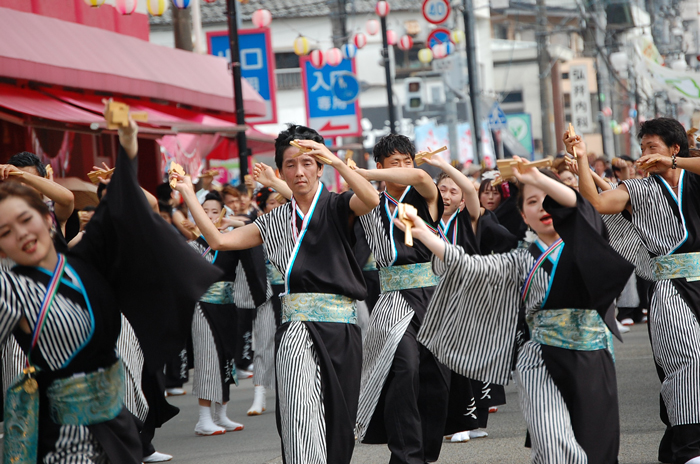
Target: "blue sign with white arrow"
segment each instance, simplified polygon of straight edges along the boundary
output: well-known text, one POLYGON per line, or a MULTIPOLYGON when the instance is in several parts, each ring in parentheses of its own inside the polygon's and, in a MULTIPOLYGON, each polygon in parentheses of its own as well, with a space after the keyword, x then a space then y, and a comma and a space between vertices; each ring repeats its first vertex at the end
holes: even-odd
POLYGON ((350 103, 356 100, 360 92, 360 86, 357 77, 350 72, 336 74, 332 87, 333 94, 340 100, 347 103, 350 103))

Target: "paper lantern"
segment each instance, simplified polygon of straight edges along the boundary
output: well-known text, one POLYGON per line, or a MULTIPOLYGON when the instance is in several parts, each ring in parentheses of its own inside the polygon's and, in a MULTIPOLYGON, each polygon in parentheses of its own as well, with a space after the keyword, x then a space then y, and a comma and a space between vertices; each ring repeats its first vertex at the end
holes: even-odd
POLYGON ((433 57, 436 59, 441 59, 447 56, 447 50, 445 44, 440 43, 442 44, 437 44, 434 46, 432 48, 433 57))
POLYGON ((349 60, 353 59, 356 55, 357 51, 357 47, 355 45, 351 44, 344 44, 341 49, 342 54, 344 58, 349 60))
POLYGON ((149 12, 153 16, 161 16, 167 11, 168 7, 168 0, 147 0, 147 8, 149 12))
POLYGON ((191 0, 172 0, 174 5, 175 6, 180 9, 184 9, 188 8, 191 2, 191 0))
POLYGON ((272 18, 271 11, 264 9, 257 9, 253 14, 251 19, 253 23, 256 27, 261 28, 267 27, 271 22, 272 18))
POLYGON ((611 117, 612 115, 612 109, 609 107, 604 107, 602 110, 603 115, 606 117, 611 117))
POLYGON ((626 121, 629 127, 634 127, 635 122, 633 118, 629 117, 626 121))
POLYGON ((618 135, 620 135, 622 133, 622 129, 620 125, 616 125, 612 130, 613 130, 613 134, 618 135))
POLYGON ((451 55, 455 50, 455 45, 451 41, 447 41, 449 42, 444 43, 445 51, 446 55, 451 55))
POLYGON ((325 57, 323 52, 319 50, 315 50, 310 53, 310 61, 313 67, 317 69, 322 69, 325 64, 325 57))
POLYGON ((418 53, 418 58, 421 63, 427 64, 431 62, 433 58, 433 52, 428 48, 423 48, 425 49, 421 49, 418 53))
POLYGON ((338 66, 342 62, 343 56, 341 50, 337 48, 332 48, 327 50, 325 54, 325 58, 328 65, 332 67, 338 66))
POLYGON ((363 48, 366 45, 367 41, 365 34, 361 33, 361 32, 354 35, 353 41, 358 50, 363 48))
POLYGON ((629 124, 626 122, 622 122, 624 123, 620 124, 621 131, 623 134, 627 134, 629 132, 630 128, 629 124))
POLYGON ((398 40, 398 37, 395 31, 391 30, 387 30, 387 41, 388 45, 392 46, 397 44, 398 40))
POLYGON ((465 41, 465 33, 461 30, 453 30, 451 34, 451 39, 455 44, 459 44, 465 41))
POLYGON ((84 1, 88 6, 93 7, 98 7, 105 3, 106 0, 84 0, 84 1))
POLYGON ((296 55, 301 56, 309 54, 310 46, 309 41, 306 37, 299 35, 294 41, 294 51, 296 55))
POLYGON ((412 37, 408 35, 403 35, 405 36, 402 36, 398 43, 398 45, 400 49, 405 51, 410 50, 413 46, 413 41, 412 37))
POLYGON ((380 26, 379 21, 375 20, 376 19, 372 19, 367 21, 366 25, 366 29, 369 35, 375 35, 379 32, 380 26))
POLYGON ((132 14, 135 10, 137 5, 137 0, 115 0, 115 7, 120 14, 124 15, 128 15, 132 14))
POLYGON ((214 3, 218 0, 203 0, 207 3, 214 3))
POLYGON ((375 7, 375 11, 377 15, 381 17, 385 17, 389 14, 390 10, 390 7, 387 1, 378 1, 375 7))

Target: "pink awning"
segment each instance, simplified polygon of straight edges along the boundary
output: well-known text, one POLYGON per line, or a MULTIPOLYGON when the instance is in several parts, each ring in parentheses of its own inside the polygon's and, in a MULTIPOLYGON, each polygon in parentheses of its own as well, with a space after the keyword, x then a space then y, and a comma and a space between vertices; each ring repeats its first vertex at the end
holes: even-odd
MULTIPOLYGON (((232 79, 226 59, 209 55, 202 55, 152 44, 139 39, 100 29, 0 7, 0 29, 5 40, 0 41, 0 76, 35 81, 55 85, 156 99, 185 104, 195 107, 227 112, 234 112, 232 79)), ((247 115, 264 115, 265 103, 257 92, 243 79, 244 108, 247 115)))
POLYGON ((31 116, 48 120, 85 125, 89 125, 92 123, 99 123, 104 121, 103 117, 72 106, 33 90, 0 84, 0 109, 5 108, 13 111, 31 116))

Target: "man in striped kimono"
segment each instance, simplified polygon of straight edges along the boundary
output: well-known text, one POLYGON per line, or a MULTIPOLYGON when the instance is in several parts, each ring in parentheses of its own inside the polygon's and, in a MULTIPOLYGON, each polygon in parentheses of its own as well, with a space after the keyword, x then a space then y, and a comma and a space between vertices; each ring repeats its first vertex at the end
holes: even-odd
POLYGON ((322 137, 314 130, 301 126, 291 126, 276 139, 276 161, 281 177, 292 191, 292 201, 260 217, 253 223, 221 235, 202 210, 190 185, 189 178, 172 174, 201 231, 213 249, 243 249, 264 245, 269 261, 285 278, 285 291, 282 301, 282 323, 276 334, 277 425, 282 441, 282 454, 285 464, 349 464, 355 444, 354 435, 361 366, 361 333, 356 321, 355 300, 365 300, 366 288, 361 271, 352 251, 353 227, 356 218, 370 212, 378 203, 378 196, 372 185, 351 169, 325 147, 322 137), (329 164, 337 170, 354 192, 339 194, 329 192, 320 181, 324 169, 321 163, 329 164))
POLYGON ((387 443, 392 454, 390 463, 423 463, 437 460, 440 451, 448 404, 450 377, 449 370, 437 362, 431 353, 415 340, 437 281, 430 264, 431 252, 419 242, 410 247, 404 244, 405 234, 394 226, 399 202, 413 205, 422 219, 435 230, 443 212, 442 199, 434 182, 426 171, 414 169, 415 148, 407 137, 399 135, 387 135, 373 148, 378 170, 360 171, 369 181, 386 181, 386 189, 381 196, 380 204, 369 214, 360 218, 369 244, 379 270, 381 293, 371 315, 370 322, 363 343, 363 361, 361 390, 358 414, 358 436, 364 443, 387 443))
MULTIPOLYGON (((658 118, 642 123, 639 134, 643 154, 637 162, 650 176, 643 179, 624 180, 618 188, 598 194, 589 170, 580 168, 580 191, 601 214, 615 214, 627 210, 631 215, 631 221, 653 259, 654 282, 649 314, 649 325, 652 347, 662 380, 661 395, 667 411, 673 464, 700 464, 700 326, 697 321, 700 316, 700 168, 700 159, 690 157, 686 132, 679 122, 666 118, 658 118)), ((585 145, 579 136, 564 139, 571 152, 574 146, 579 154, 585 154, 585 145)), ((579 165, 585 166, 583 158, 579 156, 579 165)))

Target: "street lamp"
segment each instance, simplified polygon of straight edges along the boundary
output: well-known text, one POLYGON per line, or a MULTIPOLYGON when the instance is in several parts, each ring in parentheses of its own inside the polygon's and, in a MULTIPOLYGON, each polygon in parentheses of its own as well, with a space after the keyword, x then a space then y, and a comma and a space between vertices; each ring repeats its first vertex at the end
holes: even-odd
POLYGON ((386 17, 390 11, 390 7, 387 1, 378 1, 375 7, 375 11, 380 18, 383 46, 382 53, 384 64, 386 80, 387 97, 387 101, 389 117, 390 131, 392 134, 396 134, 395 111, 393 101, 392 81, 390 61, 390 57, 388 47, 388 41, 386 17))

